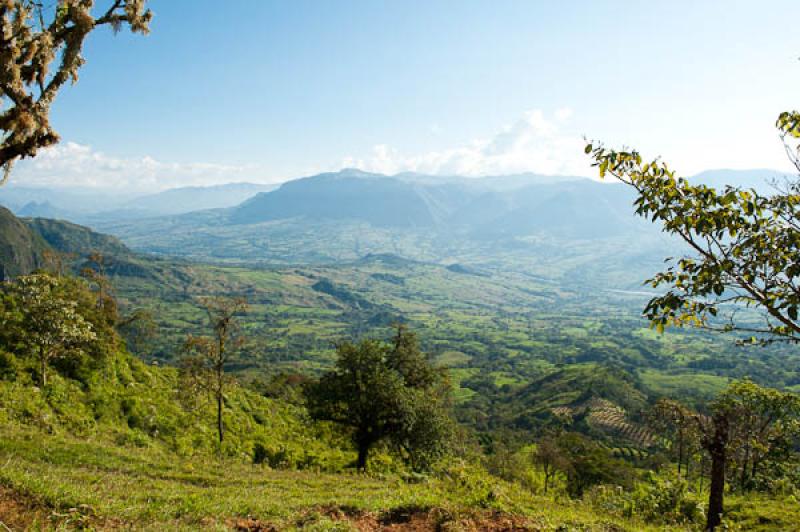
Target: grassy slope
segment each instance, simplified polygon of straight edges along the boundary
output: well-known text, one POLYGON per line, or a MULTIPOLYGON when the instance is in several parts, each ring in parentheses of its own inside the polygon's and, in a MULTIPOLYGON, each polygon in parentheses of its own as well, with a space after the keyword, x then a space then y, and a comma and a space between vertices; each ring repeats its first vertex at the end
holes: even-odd
POLYGON ((413 484, 393 475, 375 477, 351 474, 329 474, 306 471, 281 471, 230 460, 180 458, 168 452, 117 447, 98 440, 80 440, 65 436, 43 436, 38 432, 17 430, 7 433, 0 442, 0 459, 4 465, 0 473, 0 482, 67 516, 71 507, 99 526, 121 522, 148 529, 209 527, 223 528, 239 518, 250 518, 275 524, 282 529, 322 520, 335 507, 352 516, 366 512, 386 515, 399 508, 440 509, 443 520, 494 511, 524 516, 534 525, 553 530, 563 525, 590 530, 647 530, 643 524, 604 516, 584 506, 530 495, 513 486, 469 470, 452 471, 450 475, 413 484))
MULTIPOLYGON (((427 530, 441 523, 480 530, 490 526, 524 525, 536 530, 668 530, 612 515, 590 504, 543 496, 489 475, 482 468, 457 459, 430 476, 408 475, 387 453, 376 453, 372 475, 357 475, 349 468, 354 456, 347 441, 332 428, 306 420, 302 408, 264 398, 244 389, 232 389, 226 410, 227 439, 220 456, 207 405, 188 413, 176 397, 176 370, 152 367, 120 354, 98 378, 84 386, 55 375, 47 393, 33 387, 23 369, 15 382, 0 380, 0 521, 22 528, 78 527, 160 529, 225 529, 240 526, 342 530, 378 526, 378 520, 402 521, 402 514, 417 513, 427 530), (257 442, 270 449, 272 465, 252 463, 252 449, 257 442)), ((800 520, 800 511, 790 498, 732 498, 728 502, 734 522, 747 523, 747 529, 791 529, 789 524, 800 520)))
POLYGON ((219 455, 208 404, 188 413, 178 401, 175 369, 155 368, 121 354, 96 379, 83 386, 55 374, 46 393, 33 386, 24 369, 13 382, 0 380, 0 483, 0 521, 7 518, 9 493, 30 507, 24 526, 89 525, 100 527, 134 526, 138 528, 222 528, 235 525, 235 520, 249 518, 287 528, 301 522, 325 528, 332 515, 346 514, 351 521, 368 514, 383 515, 399 508, 438 509, 436 519, 445 520, 497 511, 520 516, 547 529, 566 524, 601 530, 614 526, 630 530, 644 529, 639 525, 599 514, 582 505, 536 497, 521 488, 489 476, 483 470, 457 461, 431 478, 408 477, 389 455, 378 452, 373 460, 376 472, 373 477, 346 472, 354 456, 346 440, 330 427, 306 420, 303 409, 264 398, 242 388, 231 391, 226 410, 228 435, 219 455), (266 464, 253 464, 252 451, 257 442, 270 449, 274 469, 266 464))

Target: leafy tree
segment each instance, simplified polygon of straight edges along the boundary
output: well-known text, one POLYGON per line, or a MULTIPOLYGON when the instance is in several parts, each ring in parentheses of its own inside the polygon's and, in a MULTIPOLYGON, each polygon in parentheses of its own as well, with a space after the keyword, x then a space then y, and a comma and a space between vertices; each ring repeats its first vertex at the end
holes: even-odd
MULTIPOLYGON (((667 292, 650 300, 644 312, 659 331, 669 324, 678 325, 691 324, 724 331, 738 330, 754 333, 754 339, 763 342, 800 340, 800 322, 797 317, 800 299, 800 181, 796 180, 780 185, 775 183, 775 194, 762 195, 754 190, 744 190, 731 186, 718 190, 702 184, 693 184, 670 169, 660 160, 645 162, 637 151, 615 151, 596 144, 588 144, 585 149, 592 157, 602 177, 610 175, 634 188, 638 194, 635 204, 637 214, 661 223, 664 231, 680 238, 688 245, 691 252, 648 281, 654 287, 668 286, 667 292), (736 318, 736 310, 743 306, 763 310, 763 321, 755 326, 736 318)), ((788 141, 800 138, 797 113, 783 113, 777 122, 793 164, 800 170, 799 145, 792 147, 788 141)))
POLYGON ((79 311, 79 303, 68 296, 69 292, 65 290, 65 280, 42 273, 20 277, 3 288, 8 297, 0 319, 0 324, 6 333, 15 336, 15 344, 37 359, 39 370, 39 383, 44 388, 47 384, 47 367, 54 360, 80 354, 85 346, 97 337, 93 326, 79 311))
POLYGON ((208 324, 212 331, 212 336, 188 336, 184 349, 193 356, 184 365, 184 375, 192 378, 197 387, 210 392, 216 404, 216 420, 219 443, 223 443, 224 437, 223 410, 226 391, 231 380, 226 374, 225 367, 231 357, 241 346, 244 341, 237 315, 247 311, 247 302, 241 298, 214 297, 200 299, 201 303, 205 309, 208 319, 208 324))
MULTIPOLYGON (((643 313, 660 332, 668 325, 692 325, 723 331, 740 331, 752 333, 751 342, 800 342, 800 324, 798 313, 800 296, 800 179, 774 184, 775 192, 769 196, 731 186, 720 190, 679 177, 662 160, 645 161, 636 150, 612 150, 600 144, 589 143, 584 151, 592 157, 601 177, 611 176, 632 187, 639 194, 634 203, 637 214, 659 222, 666 233, 677 236, 686 243, 691 251, 648 281, 654 287, 667 286, 667 292, 651 299, 643 313), (753 307, 761 311, 761 321, 753 325, 737 317, 736 311, 743 307, 753 307)), ((714 429, 704 440, 704 446, 713 459, 707 528, 712 530, 719 525, 723 509, 725 456, 730 435, 730 419, 722 402, 711 417, 714 429)), ((800 112, 783 112, 778 118, 776 125, 790 160, 800 173, 800 112)))
POLYGON ((707 529, 712 530, 720 525, 724 506, 724 492, 726 480, 736 483, 743 489, 747 488, 767 459, 775 462, 786 461, 792 444, 800 432, 800 397, 792 393, 761 387, 749 381, 732 382, 709 406, 707 415, 694 412, 674 401, 661 401, 655 410, 664 418, 664 425, 672 427, 674 437, 680 427, 685 438, 688 434, 697 434, 699 443, 710 457, 710 490, 707 521, 707 529))
POLYGON ((547 494, 551 480, 554 478, 559 471, 567 471, 569 468, 569 462, 554 438, 546 437, 539 441, 532 458, 534 462, 541 470, 544 475, 544 493, 547 494))
POLYGON ((345 342, 337 346, 337 359, 334 370, 323 375, 319 382, 309 387, 307 402, 312 417, 338 423, 351 428, 353 442, 358 452, 357 469, 366 470, 370 450, 380 442, 388 439, 414 469, 425 469, 446 452, 453 425, 447 411, 449 387, 427 363, 423 355, 416 347, 416 341, 407 330, 398 327, 398 334, 392 346, 373 340, 364 340, 356 344, 345 342))
POLYGON ((624 461, 614 458, 609 450, 579 433, 570 432, 560 435, 557 441, 558 449, 565 459, 558 461, 557 465, 566 476, 568 493, 574 497, 581 497, 585 490, 592 486, 600 484, 613 484, 625 486, 631 486, 633 477, 632 468, 624 461))
POLYGON ((364 340, 357 344, 343 343, 337 347, 337 359, 335 369, 322 377, 318 383, 309 389, 308 406, 313 418, 327 420, 348 426, 353 429, 352 437, 358 453, 357 468, 366 470, 369 452, 376 443, 402 429, 408 413, 402 376, 397 372, 389 368, 386 362, 387 349, 385 345, 373 340, 364 340))
POLYGON ((67 81, 77 82, 79 69, 86 62, 81 54, 84 41, 88 34, 97 27, 108 25, 116 31, 127 25, 133 32, 147 33, 152 14, 145 6, 145 0, 110 0, 101 15, 96 17, 92 13, 95 0, 61 0, 53 7, 45 7, 44 2, 33 0, 6 0, 0 3, 0 69, 0 88, 4 111, 0 115, 0 128, 3 132, 0 144, 0 162, 5 172, 0 184, 6 180, 15 161, 21 158, 36 156, 38 149, 58 143, 59 136, 49 123, 50 109, 59 91, 67 81))
POLYGON ((685 476, 689 476, 692 457, 700 449, 700 434, 695 419, 696 414, 676 400, 662 399, 655 404, 646 417, 647 425, 655 431, 655 433, 665 438, 667 443, 667 450, 670 451, 677 463, 677 473, 680 478, 685 470, 685 476))
POLYGON ((788 460, 795 440, 800 433, 800 397, 793 393, 758 386, 750 381, 740 381, 732 384, 721 394, 716 403, 717 407, 732 412, 733 442, 731 453, 733 469, 731 477, 743 491, 751 488, 761 469, 767 461, 779 462, 788 460))

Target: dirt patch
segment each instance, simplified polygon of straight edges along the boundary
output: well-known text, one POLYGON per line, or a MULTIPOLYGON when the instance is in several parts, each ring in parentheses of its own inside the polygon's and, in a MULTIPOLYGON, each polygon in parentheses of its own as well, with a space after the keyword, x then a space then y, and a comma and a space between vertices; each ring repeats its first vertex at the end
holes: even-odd
POLYGON ((280 530, 274 525, 266 522, 251 518, 241 518, 227 524, 233 529, 238 532, 277 532, 280 530))
POLYGON ((429 509, 411 507, 394 509, 384 513, 374 513, 336 507, 317 508, 296 522, 298 529, 310 525, 321 517, 336 521, 346 522, 360 532, 385 532, 398 531, 421 532, 477 532, 481 531, 500 532, 535 531, 544 529, 543 524, 524 517, 496 512, 477 512, 466 515, 454 515, 446 510, 437 508, 429 509))
POLYGON ((40 525, 48 522, 48 518, 50 511, 35 504, 6 487, 0 486, 0 532, 29 530, 35 525, 40 525))
POLYGON ((120 520, 98 517, 92 508, 87 505, 61 510, 55 510, 31 498, 21 494, 7 487, 0 486, 0 532, 15 532, 28 530, 49 529, 76 529, 115 530, 127 528, 126 524, 120 520))

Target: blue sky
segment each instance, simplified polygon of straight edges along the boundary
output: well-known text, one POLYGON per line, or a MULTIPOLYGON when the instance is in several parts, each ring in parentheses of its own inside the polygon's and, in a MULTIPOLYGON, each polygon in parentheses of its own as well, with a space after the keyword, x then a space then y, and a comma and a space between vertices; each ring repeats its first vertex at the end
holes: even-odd
POLYGON ((277 181, 349 165, 384 172, 407 170, 475 175, 524 171, 571 174, 591 174, 579 148, 582 135, 639 148, 646 156, 660 155, 687 174, 710 168, 788 168, 772 124, 779 111, 800 106, 800 50, 790 23, 800 15, 800 2, 687 1, 682 2, 384 1, 150 0, 155 16, 149 37, 99 30, 88 39, 79 83, 61 94, 52 118, 65 143, 20 168, 17 179, 152 188, 231 181, 277 181))

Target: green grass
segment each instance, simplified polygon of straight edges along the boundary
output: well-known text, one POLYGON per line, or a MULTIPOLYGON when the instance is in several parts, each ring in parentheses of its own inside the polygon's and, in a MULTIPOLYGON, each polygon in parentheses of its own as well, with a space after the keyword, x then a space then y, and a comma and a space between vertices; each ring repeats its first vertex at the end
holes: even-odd
POLYGON ((669 373, 650 369, 641 369, 638 373, 644 384, 655 396, 674 397, 712 397, 726 387, 730 378, 712 375, 684 372, 669 373))
POLYGON ((500 511, 527 517, 545 530, 579 529, 584 530, 656 530, 642 523, 607 516, 581 504, 537 496, 466 466, 453 466, 442 474, 409 482, 396 475, 375 476, 352 474, 328 474, 309 471, 281 471, 231 460, 181 458, 162 450, 118 447, 97 439, 76 439, 65 435, 45 436, 36 430, 5 430, 0 441, 0 483, 56 511, 79 507, 95 516, 95 521, 110 519, 144 529, 183 528, 220 528, 237 518, 249 517, 276 524, 282 529, 296 526, 298 522, 313 524, 315 514, 332 507, 340 508, 351 514, 362 512, 387 513, 396 508, 443 509, 450 516, 468 515, 475 512, 500 511))

